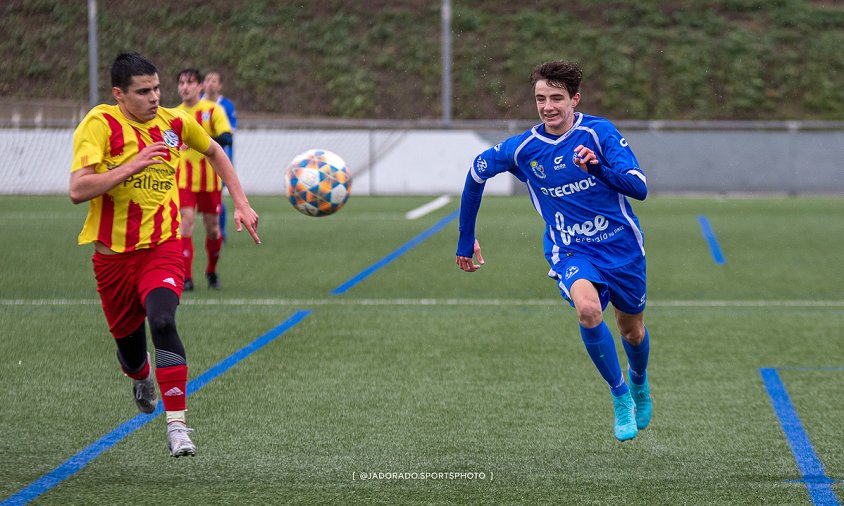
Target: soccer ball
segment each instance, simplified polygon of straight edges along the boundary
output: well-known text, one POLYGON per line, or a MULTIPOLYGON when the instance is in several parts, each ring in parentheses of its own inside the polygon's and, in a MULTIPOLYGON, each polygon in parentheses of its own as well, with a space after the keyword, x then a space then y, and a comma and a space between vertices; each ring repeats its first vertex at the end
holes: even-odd
POLYGON ((296 210, 307 216, 320 217, 330 215, 340 210, 349 198, 351 187, 351 176, 343 159, 335 153, 322 149, 311 149, 295 157, 287 167, 286 175, 288 199, 296 210))

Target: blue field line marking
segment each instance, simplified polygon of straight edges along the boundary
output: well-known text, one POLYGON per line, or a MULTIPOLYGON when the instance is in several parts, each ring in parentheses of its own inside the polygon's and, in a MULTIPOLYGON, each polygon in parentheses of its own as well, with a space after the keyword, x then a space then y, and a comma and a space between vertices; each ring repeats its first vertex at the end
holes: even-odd
POLYGON ((797 371, 810 372, 814 371, 835 372, 844 372, 844 367, 829 366, 827 367, 806 367, 786 366, 782 366, 777 368, 778 371, 788 370, 791 371, 797 371))
POLYGON ((285 332, 296 325, 313 312, 311 310, 303 310, 297 312, 289 318, 276 327, 254 341, 218 363, 196 378, 188 383, 187 390, 188 395, 198 390, 214 379, 227 371, 239 362, 272 341, 285 332))
POLYGON ((714 232, 706 216, 700 215, 698 219, 704 239, 706 240, 710 248, 713 259, 717 264, 721 265, 726 262, 714 232))
POLYGON ((459 214, 459 208, 442 219, 430 228, 409 241, 391 253, 381 260, 360 272, 359 274, 332 290, 330 295, 339 295, 344 293, 379 269, 388 264, 431 236, 439 231, 456 218, 459 214))
POLYGON ((760 368, 759 370, 776 414, 788 441, 799 470, 802 476, 802 480, 795 480, 805 484, 814 505, 828 505, 841 506, 832 488, 832 484, 836 482, 827 476, 823 464, 818 457, 801 422, 776 368, 760 368))
MULTIPOLYGON (((163 412, 161 401, 152 414, 139 414, 121 425, 49 472, 0 503, 0 506, 22 505, 27 504, 53 488, 85 467, 93 460, 122 440, 151 421, 163 412)), ((307 317, 312 311, 304 310, 296 313, 276 327, 243 348, 211 367, 204 373, 187 384, 187 392, 188 396, 200 389, 217 377, 223 374, 239 362, 272 341, 307 317)))
POLYGON ((55 487, 63 481, 75 474, 86 466, 94 459, 106 451, 133 432, 139 429, 160 414, 161 410, 159 406, 153 414, 140 414, 124 423, 72 457, 5 500, 1 504, 5 506, 27 504, 55 487))

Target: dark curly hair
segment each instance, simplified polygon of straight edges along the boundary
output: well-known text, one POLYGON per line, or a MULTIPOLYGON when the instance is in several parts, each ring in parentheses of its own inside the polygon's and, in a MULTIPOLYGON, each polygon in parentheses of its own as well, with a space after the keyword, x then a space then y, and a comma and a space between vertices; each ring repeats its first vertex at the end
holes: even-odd
POLYGON ((533 70, 530 77, 531 85, 534 87, 539 80, 546 80, 550 85, 566 89, 572 98, 579 90, 582 77, 582 71, 580 67, 577 63, 560 60, 555 61, 550 61, 539 64, 533 70))

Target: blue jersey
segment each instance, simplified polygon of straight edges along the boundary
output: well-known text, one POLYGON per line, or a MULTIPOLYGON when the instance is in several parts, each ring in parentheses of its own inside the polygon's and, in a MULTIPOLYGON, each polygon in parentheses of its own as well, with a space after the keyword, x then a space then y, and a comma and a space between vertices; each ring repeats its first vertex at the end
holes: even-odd
MULTIPOLYGON (((237 117, 235 107, 233 102, 227 98, 221 95, 215 102, 223 108, 229 121, 231 128, 233 134, 237 127, 237 117)), ((233 145, 225 145, 223 148, 229 159, 233 161, 233 145)), ((204 93, 200 95, 200 99, 206 98, 204 93)))
POLYGON ((468 176, 461 205, 460 236, 457 255, 471 257, 474 240, 474 225, 484 181, 498 174, 509 172, 526 184, 534 206, 545 221, 545 255, 552 268, 567 256, 585 256, 597 267, 616 268, 645 255, 642 229, 626 197, 644 199, 647 194, 646 178, 628 144, 611 122, 603 118, 575 113, 573 126, 565 134, 557 136, 545 133, 544 125, 540 124, 485 151, 476 158, 468 176), (601 165, 589 166, 589 174, 574 163, 575 148, 581 145, 592 149, 601 165))
POLYGON ((237 128, 237 118, 235 108, 233 102, 224 96, 220 96, 217 101, 218 104, 222 106, 225 110, 233 131, 237 128))

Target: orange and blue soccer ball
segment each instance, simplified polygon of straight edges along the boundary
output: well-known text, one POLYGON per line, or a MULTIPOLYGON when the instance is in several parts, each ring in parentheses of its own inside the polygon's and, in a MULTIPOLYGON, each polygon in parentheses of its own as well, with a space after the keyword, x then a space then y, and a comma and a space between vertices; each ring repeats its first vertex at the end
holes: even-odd
POLYGON ((344 160, 336 154, 330 151, 322 149, 311 149, 295 157, 288 165, 286 175, 288 199, 296 210, 307 216, 319 217, 334 214, 342 208, 350 196, 351 184, 351 176, 344 160))

